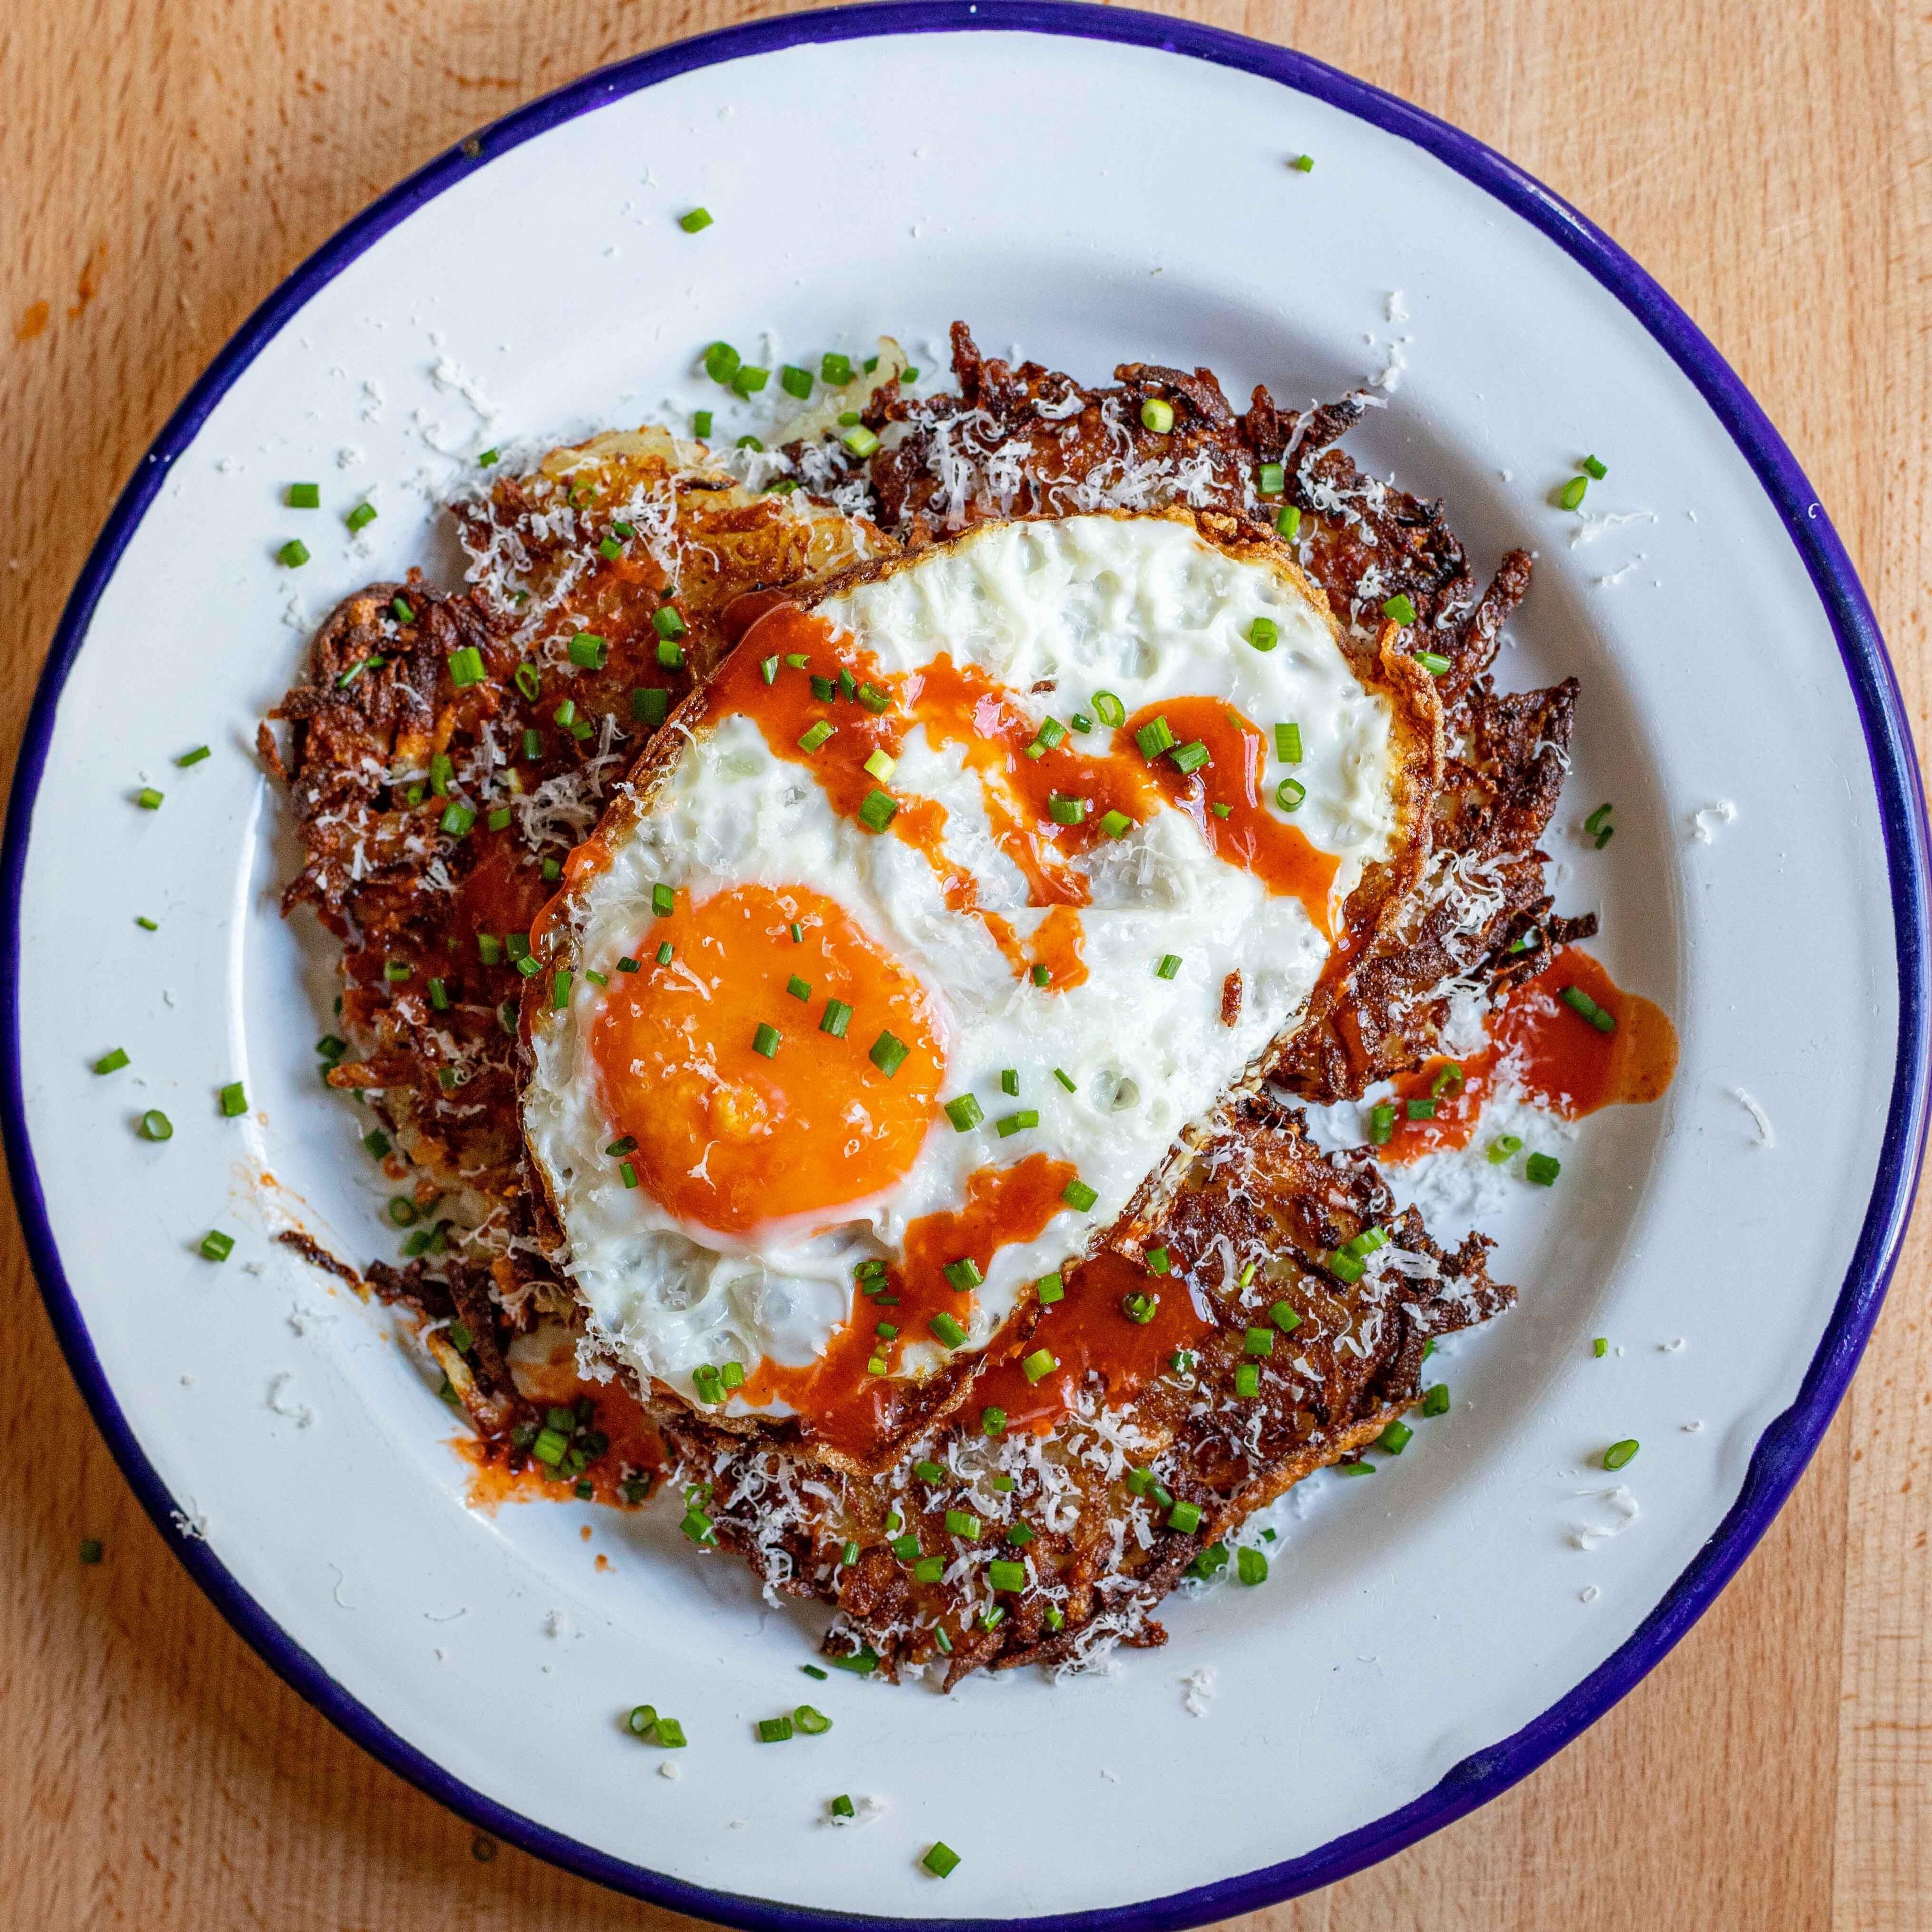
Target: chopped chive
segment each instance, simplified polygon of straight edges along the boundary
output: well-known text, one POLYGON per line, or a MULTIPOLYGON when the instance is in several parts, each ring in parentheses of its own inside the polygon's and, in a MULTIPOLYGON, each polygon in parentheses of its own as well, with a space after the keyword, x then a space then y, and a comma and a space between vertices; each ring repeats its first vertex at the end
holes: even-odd
POLYGON ((1154 434, 1166 434, 1172 431, 1174 418, 1172 404, 1161 398, 1148 398, 1141 404, 1140 418, 1144 427, 1154 434))
POLYGON ((117 1046, 93 1063, 93 1071, 98 1076, 111 1073, 130 1064, 130 1057, 124 1049, 117 1046))
POLYGON ((1366 1263, 1360 1258, 1347 1252, 1346 1250, 1338 1249, 1326 1256, 1324 1264, 1330 1272, 1346 1284, 1352 1285, 1358 1281, 1366 1271, 1366 1263))
POLYGON ((1391 1138, 1395 1118, 1395 1109, 1390 1103, 1380 1103, 1372 1108, 1370 1116, 1369 1137, 1371 1144, 1387 1145, 1391 1138))
POLYGON ((728 384, 740 365, 739 352, 729 344, 719 340, 713 343, 707 348, 703 360, 706 374, 720 385, 728 384))
POLYGON ((920 371, 916 367, 908 364, 900 370, 898 380, 904 385, 915 385, 919 379, 920 371))
POLYGON ((573 976, 571 968, 558 968, 554 974, 551 1006, 552 1011, 564 1011, 568 1006, 573 976))
POLYGON ((440 977, 431 977, 428 982, 428 989, 433 1008, 440 1011, 447 1011, 450 1005, 446 981, 440 977))
POLYGON ((922 1460, 914 1463, 914 1473, 923 1480, 933 1484, 941 1484, 946 1480, 949 1472, 944 1466, 929 1460, 922 1460))
POLYGON ((910 1048, 888 1030, 883 1031, 869 1050, 868 1058, 887 1078, 892 1077, 908 1054, 910 1048))
POLYGON ((1375 1473, 1374 1466, 1365 1461, 1353 1460, 1338 1462, 1334 1466, 1339 1474, 1348 1477, 1367 1476, 1375 1473))
POLYGON ((1095 693, 1092 700, 1092 708, 1100 722, 1111 728, 1117 728, 1124 724, 1126 714, 1123 700, 1112 692, 1102 690, 1095 693))
POLYGON ((996 1130, 1000 1138, 1007 1138, 1018 1132, 1038 1128, 1040 1116, 1036 1110, 1026 1109, 1003 1118, 995 1122, 996 1130))
POLYGON ((1264 463, 1258 466, 1257 486, 1258 494, 1264 496, 1278 496, 1283 493, 1286 485, 1285 466, 1280 463, 1264 463))
POLYGON ((790 926, 789 931, 794 944, 803 944, 804 936, 802 923, 794 922, 790 926))
POLYGON ((678 225, 686 234, 696 234, 712 224, 713 218, 706 209, 700 206, 692 209, 678 218, 678 225))
POLYGON ((1277 723, 1274 728, 1276 757, 1284 763, 1298 764, 1303 758, 1302 742, 1298 723, 1277 723))
POLYGON ((159 923, 145 916, 136 916, 135 922, 143 929, 152 932, 159 931, 159 923))
POLYGON ((466 835, 472 828, 476 814, 473 809, 452 800, 446 807, 440 818, 440 829, 446 834, 459 838, 466 835))
POLYGON ((802 1001, 809 1000, 812 990, 811 985, 796 974, 789 976, 786 991, 793 997, 802 1001))
POLYGON ((812 378, 808 370, 795 365, 782 365, 779 373, 780 386, 785 393, 801 400, 808 398, 812 392, 812 378))
POLYGON ((1150 763, 1173 747, 1178 742, 1164 716, 1160 716, 1136 730, 1134 740, 1144 758, 1150 763))
POLYGON ((151 1109, 142 1114, 136 1130, 142 1138, 154 1142, 164 1142, 171 1138, 173 1130, 167 1117, 160 1111, 151 1109))
POLYGON ((1035 1286, 1037 1300, 1042 1306, 1050 1306, 1061 1300, 1064 1298, 1065 1289, 1062 1275, 1056 1272, 1040 1278, 1035 1286))
POLYGON ((670 941, 664 941, 659 946, 654 956, 656 962, 659 966, 668 965, 671 962, 674 955, 674 950, 670 941))
POLYGON ((416 620, 413 609, 404 598, 399 595, 392 599, 391 610, 398 622, 404 625, 413 624, 416 620))
POLYGON ((928 1323, 929 1331, 948 1349, 956 1349, 962 1346, 967 1339, 966 1331, 950 1313, 942 1312, 931 1317, 928 1323))
POLYGON ((1432 1120, 1436 1117, 1436 1103, 1433 1098, 1410 1099, 1406 1104, 1406 1118, 1412 1121, 1432 1120))
POLYGON ((666 690, 653 687, 638 687, 631 692, 631 712, 633 722, 644 722, 654 728, 662 724, 668 714, 670 694, 666 690))
POLYGON ((1381 607, 1382 614, 1400 625, 1409 627, 1417 622, 1417 612, 1412 600, 1407 593, 1398 592, 1384 600, 1381 607))
POLYGON ((173 761, 178 768, 191 767, 212 756, 212 748, 205 744, 193 748, 176 758, 173 761))
POLYGON ((1414 1430, 1399 1420, 1390 1423, 1376 1439, 1377 1445, 1390 1454, 1400 1455, 1413 1438, 1414 1430))
POLYGON ((1191 1534, 1198 1530, 1203 1514, 1200 1505, 1185 1500, 1174 1503, 1167 1522, 1167 1527, 1183 1534, 1191 1534))
POLYGON ((862 459, 868 458, 879 448, 879 440, 876 434, 862 423, 847 430, 841 439, 844 446, 854 456, 862 459))
POLYGON ((1606 1338, 1600 1336, 1594 1340, 1592 1345, 1592 1353, 1596 1358, 1603 1358, 1607 1355, 1610 1346, 1606 1338))
POLYGON ((1284 1299, 1273 1303, 1269 1311, 1270 1318, 1278 1329, 1285 1334, 1291 1333, 1300 1326, 1302 1318, 1291 1303, 1284 1299))
POLYGON ((205 1258, 214 1262, 224 1262, 231 1254, 235 1245, 235 1238, 220 1230, 211 1230, 199 1244, 199 1252, 205 1258))
POLYGON ((1450 1393, 1446 1383, 1438 1383, 1430 1386, 1425 1394, 1421 1406, 1421 1412, 1425 1417, 1436 1418, 1448 1413, 1450 1406, 1450 1393))
POLYGON ((1607 466, 1593 454, 1585 458, 1580 466, 1594 480, 1602 480, 1607 476, 1607 466))
POLYGON ((1442 654, 1427 650, 1419 650, 1414 653, 1415 661, 1432 676, 1439 677, 1447 674, 1451 668, 1451 661, 1442 654))
POLYGON ((1072 730, 1082 734, 1090 734, 1094 728, 1093 721, 1080 712, 1070 714, 1069 722, 1072 730))
POLYGON ((881 748, 874 749, 864 762, 863 769, 870 776, 882 782, 889 780, 896 768, 896 760, 881 748))
POLYGON ((616 963, 616 970, 625 974, 635 974, 641 970, 641 962, 628 955, 620 956, 616 963))
POLYGON ((1244 1354, 1251 1358, 1270 1358, 1273 1354, 1276 1339, 1276 1331, 1271 1328, 1252 1327, 1246 1330, 1244 1339, 1244 1354))
POLYGON ((1065 1204, 1081 1212, 1090 1211, 1098 1199, 1096 1190, 1076 1178, 1068 1182, 1062 1192, 1061 1198, 1065 1204))
POLYGON ((812 674, 809 680, 813 697, 820 702, 830 703, 835 700, 837 688, 835 680, 830 677, 812 674))
POLYGON ((874 790, 862 802, 856 816, 873 832, 881 833, 887 828, 898 808, 896 802, 884 790, 874 790))
POLYGON ((682 647, 674 640, 660 639, 656 647, 656 660, 662 668, 675 670, 683 668, 685 662, 685 654, 682 647))
POLYGON ((1525 1165, 1526 1178, 1533 1184, 1546 1187, 1553 1186, 1561 1172, 1561 1162, 1554 1157, 1537 1153, 1528 1155, 1525 1165))
POLYGON ((794 1726, 790 1717, 782 1716, 776 1718, 758 1720, 757 1729, 760 1741, 768 1742, 788 1741, 794 1736, 794 1726))
POLYGON ((1296 158, 1290 165, 1297 171, 1306 173, 1311 172, 1314 165, 1313 158, 1305 153, 1296 158))
POLYGON ((142 788, 134 794, 134 802, 143 809, 158 810, 164 802, 164 795, 161 791, 150 787, 142 788))
POLYGON ((820 380, 829 386, 842 387, 852 381, 853 369, 850 358, 842 353, 826 352, 821 358, 820 380))
POLYGON ((616 1158, 627 1155, 634 1151, 638 1144, 634 1138, 628 1135, 621 1137, 607 1145, 604 1150, 608 1156, 616 1158))
POLYGON ((352 533, 358 532, 377 518, 378 512, 373 504, 365 501, 355 506, 347 514, 345 519, 346 526, 352 533))
POLYGON ((1234 1378, 1234 1394, 1240 1399, 1252 1400, 1258 1397, 1260 1388, 1258 1366, 1254 1364, 1244 1362, 1236 1367, 1234 1378))
POLYGON ((1586 476, 1579 476, 1571 478, 1562 489, 1558 500, 1562 508, 1567 511, 1574 511, 1580 508, 1583 502, 1589 480, 1586 476))
POLYGON ((1029 1383, 1036 1385, 1058 1366, 1056 1359, 1044 1348, 1032 1352, 1022 1359, 1021 1366, 1029 1383))
POLYGON ((1014 1068, 1003 1069, 1000 1076, 1000 1084, 1002 1093, 1010 1096, 1017 1097, 1019 1091, 1018 1070, 1014 1068))
POLYGON ((1170 754, 1175 766, 1184 775, 1191 775, 1210 762, 1209 752, 1204 741, 1196 740, 1174 748, 1170 754))
POLYGON ((608 660, 608 642, 602 636, 586 632, 578 634, 571 639, 567 648, 570 662, 580 668, 598 670, 604 668, 608 660))
POLYGON ((927 1851, 921 1862, 924 1867, 936 1877, 944 1879, 961 1863, 961 1856, 942 1841, 937 1841, 927 1851))
POLYGON ((1505 1134, 1497 1136, 1492 1141, 1486 1151, 1487 1161, 1492 1165, 1501 1165, 1522 1149, 1523 1142, 1520 1137, 1512 1134, 1505 1134))
POLYGON ((865 708, 875 714, 883 714, 890 708, 890 699, 886 693, 870 680, 860 683, 857 693, 858 700, 865 708))
POLYGON ((1151 1323, 1158 1311, 1159 1295, 1136 1290, 1122 1297, 1122 1310, 1136 1324, 1145 1326, 1151 1323))
POLYGON ((1558 998, 1598 1030, 1606 1034, 1615 1032, 1616 1023, 1614 1016, 1597 1004, 1590 995, 1574 985, 1561 988, 1558 998))
POLYGON ((1076 1082, 1064 1070, 1056 1067, 1052 1070, 1053 1076, 1065 1090, 1072 1093, 1077 1090, 1076 1082))
POLYGON ((982 1526, 977 1516, 969 1512, 956 1509, 949 1509, 945 1513, 944 1522, 946 1532, 970 1541, 978 1540, 982 1526))
POLYGON ((1292 541, 1297 536, 1303 514, 1298 506, 1291 504, 1284 507, 1277 517, 1276 526, 1277 532, 1282 538, 1292 541))
MULTIPOLYGON (((822 1735, 832 1727, 832 1720, 809 1705, 802 1704, 796 1708, 792 1714, 794 1724, 801 1734, 807 1736, 822 1735)), ((814 1671, 814 1675, 824 1678, 826 1673, 814 1671)))
POLYGON ((1164 980, 1171 980, 1175 977, 1183 962, 1180 956, 1168 954, 1162 956, 1155 968, 1156 976, 1164 980))
POLYGON ((1134 821, 1125 814, 1117 809, 1110 809, 1100 820, 1100 830, 1111 839, 1118 840, 1124 837, 1132 828, 1134 821))
POLYGON ((218 1089, 218 1100, 221 1113, 224 1118, 238 1118, 246 1114, 247 1105, 243 1084, 236 1081, 218 1089))
POLYGON ((755 1030, 752 1042, 753 1050, 768 1059, 775 1059, 782 1037, 777 1030, 768 1024, 760 1023, 755 1030))
MULTIPOLYGON (((982 1433, 987 1437, 996 1438, 1004 1434, 1007 1424, 1007 1413, 1004 1408, 994 1406, 988 1406, 982 1408, 980 1418, 980 1427, 982 1433)), ((994 1487, 1000 1486, 1001 1479, 994 1478, 994 1487)), ((1011 1488, 1011 1478, 1004 1480, 1006 1486, 1011 1488)))
POLYGON ((1640 1444, 1636 1438, 1628 1438, 1612 1444, 1604 1451, 1602 1458, 1603 1466, 1607 1470, 1615 1471, 1624 1466, 1639 1453, 1640 1444))
POLYGON ((737 438, 734 447, 760 453, 764 452, 765 447, 761 440, 754 435, 746 434, 737 438))
POLYGON ((652 614, 652 620, 653 628, 660 639, 669 640, 681 638, 687 634, 688 627, 677 610, 671 604, 667 604, 659 607, 652 614))
POLYGON ((1269 1573, 1268 1559, 1264 1553, 1251 1547, 1242 1546, 1235 1552, 1237 1575, 1244 1586, 1255 1586, 1266 1581, 1269 1573))
POLYGON ((844 1038, 853 1011, 850 1006, 835 998, 829 998, 818 1030, 835 1038, 844 1038))
POLYGON ((1165 1276, 1172 1271, 1172 1262, 1169 1250, 1163 1246, 1148 1249, 1144 1253, 1143 1262, 1148 1272, 1158 1276, 1165 1276))
POLYGON ((969 1256, 945 1264, 940 1271, 950 1287, 958 1292, 970 1292, 982 1285, 984 1278, 976 1263, 969 1256))
POLYGON ((964 1132, 982 1124, 984 1117, 982 1110, 975 1096, 969 1092, 944 1104, 944 1112, 956 1131, 964 1132))
POLYGON ((1246 634, 1246 640, 1256 650, 1264 652, 1274 650, 1279 641, 1279 626, 1274 620, 1258 616, 1252 621, 1246 634))
POLYGON ((770 380, 770 370, 760 366, 741 363, 731 377, 728 386, 734 393, 746 399, 762 391, 770 380))
POLYGON ((310 554, 305 545, 298 539, 290 539, 275 552, 278 561, 286 567, 297 568, 305 565, 310 559, 310 554))

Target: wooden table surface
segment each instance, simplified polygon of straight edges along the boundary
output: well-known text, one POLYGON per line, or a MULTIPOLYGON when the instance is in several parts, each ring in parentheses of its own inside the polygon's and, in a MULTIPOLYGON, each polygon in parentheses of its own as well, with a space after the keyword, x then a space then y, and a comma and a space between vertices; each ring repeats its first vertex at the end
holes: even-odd
MULTIPOLYGON (((596 65, 766 9, 699 0, 6 0, 0 22, 0 730, 8 766, 62 600, 115 494, 174 404, 243 317, 305 255, 371 198, 474 126, 596 65)), ((1879 610, 1922 741, 1928 682, 1928 408, 1932 408, 1932 13, 1880 0, 1679 0, 1661 8, 1575 0, 1348 0, 1347 5, 1224 2, 1186 12, 1313 53, 1428 107, 1510 155, 1605 226, 1681 300, 1766 405, 1836 520, 1879 610)), ((1259 1918, 1286 1931, 1932 1928, 1932 1238, 1922 1218, 1851 1396, 1783 1516, 1713 1611, 1648 1682, 1565 1753, 1492 1805, 1378 1868, 1259 1918)), ((0 1417, 0 1916, 34 1928, 485 1928, 641 1927, 668 1918, 490 1843, 366 1757, 272 1676, 190 1585, 132 1501, 64 1370, 9 1215, 0 1221, 5 1340, 16 1390, 0 1417), (105 1540, 104 1563, 78 1562, 83 1535, 105 1540)))

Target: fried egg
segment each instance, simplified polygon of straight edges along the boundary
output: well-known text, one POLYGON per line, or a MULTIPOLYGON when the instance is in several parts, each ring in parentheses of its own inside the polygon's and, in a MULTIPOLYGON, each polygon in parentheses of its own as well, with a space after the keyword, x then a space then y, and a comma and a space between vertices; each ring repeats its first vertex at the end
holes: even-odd
POLYGON ((811 608, 775 603, 661 735, 538 928, 523 1128, 598 1347, 717 1413, 800 1416, 826 1434, 856 1394, 929 1378, 974 1350, 1122 1214, 1177 1141, 1292 1029, 1333 953, 1348 894, 1415 836, 1408 783, 1418 728, 1399 691, 1351 662, 1325 605, 1276 544, 1217 542, 1184 513, 989 524, 837 584, 811 608))

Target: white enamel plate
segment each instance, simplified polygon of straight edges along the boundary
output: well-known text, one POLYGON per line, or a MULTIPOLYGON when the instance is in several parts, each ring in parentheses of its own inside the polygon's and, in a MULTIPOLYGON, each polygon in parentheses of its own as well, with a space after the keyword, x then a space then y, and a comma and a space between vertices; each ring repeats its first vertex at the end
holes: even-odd
POLYGON ((1342 1876, 1493 1796, 1598 1716, 1688 1628, 1765 1528, 1839 1400, 1883 1293, 1918 1168, 1926 1098, 1924 831, 1908 736, 1872 618, 1830 526, 1764 416, 1682 313, 1602 235, 1495 155, 1414 110, 1292 54, 1183 23, 1098 8, 929 4, 791 16, 686 44, 584 80, 464 144, 374 207, 278 290, 184 403, 128 488, 74 592, 28 730, 5 848, 6 1126, 16 1188, 50 1310, 104 1434, 200 1583, 278 1671, 384 1760, 490 1829, 579 1870, 682 1910, 750 1927, 864 1916, 1177 1925, 1221 1918, 1342 1876), (1510 1185, 1496 1266, 1522 1304, 1445 1354, 1456 1406, 1368 1484, 1317 1477, 1282 1508, 1267 1586, 1216 1585, 1169 1604, 1170 1644, 1058 1685, 1029 1672, 932 1690, 802 1677, 820 1623, 766 1605, 732 1560, 698 1558, 665 1510, 468 1508, 450 1418, 375 1312, 272 1241, 292 1216, 358 1262, 394 1249, 355 1118, 314 1076, 332 986, 317 929, 276 909, 296 858, 252 734, 298 670, 309 628, 344 592, 419 560, 454 574, 436 505, 488 443, 526 448, 716 401, 694 357, 722 334, 773 364, 893 334, 930 372, 956 316, 981 340, 1100 381, 1122 359, 1212 367, 1236 396, 1262 380, 1290 405, 1382 379, 1357 458, 1449 508, 1479 570, 1520 542, 1538 563, 1498 670, 1506 685, 1582 680, 1575 770, 1550 839, 1563 911, 1600 910, 1605 963, 1673 1016, 1684 1052, 1668 1096, 1587 1121, 1550 1190, 1510 1185), (668 1778, 620 1721, 640 1700, 676 1711, 692 1741, 668 1778), (827 1736, 760 1746, 752 1722, 812 1696, 835 1720, 827 1736), (1580 517, 1551 500, 1586 452, 1610 464, 1580 517), (824 1826, 836 1792, 884 1801, 862 1829, 824 1826), (1579 822, 1608 800, 1618 830, 1600 853, 1579 822), (963 1859, 943 1882, 918 1862, 942 1838, 963 1859), (321 512, 284 508, 286 484, 316 478, 321 512), (196 1252, 211 1226, 238 1236, 225 1265, 196 1252), (1600 1453, 1625 1436, 1644 1447, 1616 1478, 1600 1453), (381 515, 358 539, 340 519, 366 496, 381 515), (134 1132, 150 1107, 175 1124, 164 1144, 134 1132), (217 1090, 239 1079, 249 1111, 226 1118, 217 1090))

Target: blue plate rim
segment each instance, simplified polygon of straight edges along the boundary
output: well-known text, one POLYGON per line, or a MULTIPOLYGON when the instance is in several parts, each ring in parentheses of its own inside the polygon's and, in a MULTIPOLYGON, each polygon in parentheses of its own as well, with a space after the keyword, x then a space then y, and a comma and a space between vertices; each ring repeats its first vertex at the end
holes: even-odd
POLYGON ((872 1915, 835 1912, 710 1890, 611 1856, 507 1809, 446 1772, 346 1691, 252 1599, 205 1542, 176 1533, 180 1508, 140 1448, 108 1384, 61 1263, 29 1142, 20 1055, 20 900, 32 823, 59 700, 99 597, 169 471, 229 388, 302 305, 398 223, 502 152, 617 98, 706 66, 804 45, 926 32, 1025 32, 1111 41, 1236 68, 1309 94, 1423 148, 1529 222, 1620 300, 1684 373, 1733 440, 1782 520, 1832 626, 1865 735, 1880 814, 1898 947, 1899 1046, 1874 1187, 1826 1330, 1793 1402, 1766 1429, 1726 1517, 1634 1634, 1591 1675, 1516 1733, 1467 1758, 1410 1804, 1296 1858, 1140 1904, 1028 1918, 917 1919, 926 1932, 1023 1924, 1040 1932, 1166 1932, 1236 1916, 1336 1882, 1448 1825, 1526 1776, 1605 1712, 1661 1660, 1714 1600, 1768 1528, 1828 1426, 1876 1318, 1904 1236, 1924 1154, 1932 1078, 1928 1078, 1928 904, 1932 904, 1924 800, 1903 702, 1875 618, 1844 546, 1796 459, 1735 372, 1662 287, 1602 231, 1532 177, 1469 136, 1397 98, 1295 51, 1176 18, 1067 0, 890 0, 753 21, 665 46, 586 75, 479 130, 390 190, 312 254, 256 310, 178 405, 118 496, 68 599, 28 714, 0 856, 0 1040, 8 1045, 0 1127, 29 1254, 57 1336, 98 1426, 142 1506, 206 1594, 270 1667, 376 1759, 481 1828, 580 1875, 664 1908, 756 1932, 896 1923, 872 1915))

